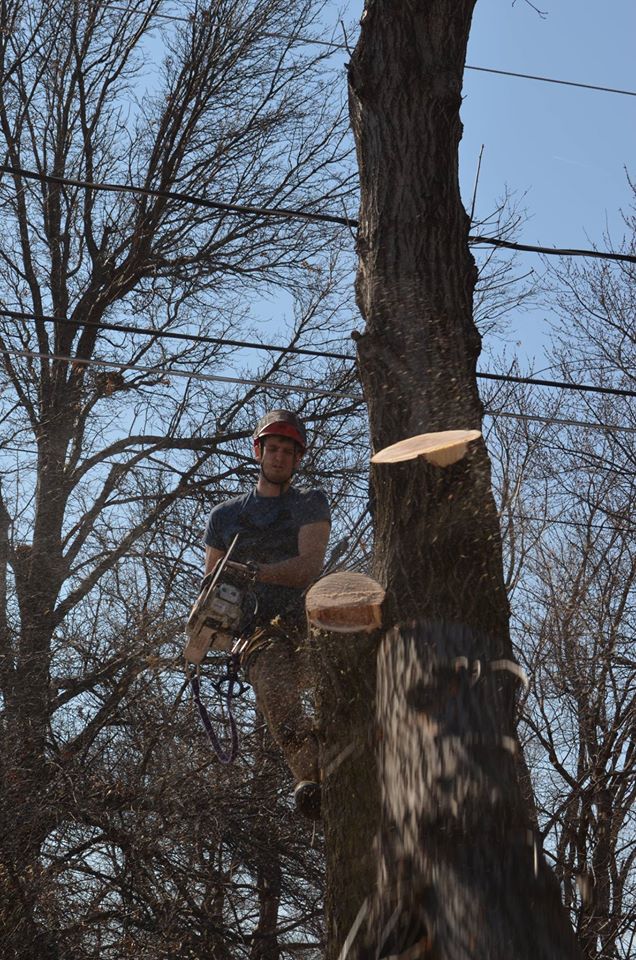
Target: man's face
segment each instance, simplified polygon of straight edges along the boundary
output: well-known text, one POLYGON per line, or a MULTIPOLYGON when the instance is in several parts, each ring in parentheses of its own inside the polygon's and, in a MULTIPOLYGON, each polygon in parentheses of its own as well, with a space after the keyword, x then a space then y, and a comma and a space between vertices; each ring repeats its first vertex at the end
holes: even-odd
POLYGON ((298 445, 290 438, 276 435, 271 435, 262 439, 260 447, 260 454, 257 458, 261 465, 264 476, 269 482, 279 484, 287 483, 291 478, 302 457, 302 452, 298 449, 298 445))

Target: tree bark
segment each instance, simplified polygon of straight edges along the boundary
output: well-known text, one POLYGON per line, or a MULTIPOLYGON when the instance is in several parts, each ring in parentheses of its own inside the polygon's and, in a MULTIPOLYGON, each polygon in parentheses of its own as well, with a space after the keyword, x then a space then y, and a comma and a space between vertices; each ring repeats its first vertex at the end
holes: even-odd
POLYGON ((253 934, 253 938, 250 954, 250 960, 280 960, 281 952, 277 931, 281 889, 281 866, 277 848, 270 851, 269 861, 262 860, 257 867, 257 880, 259 915, 257 924, 253 934))
POLYGON ((578 956, 575 939, 562 906, 557 881, 545 863, 536 832, 531 829, 519 785, 516 760, 518 750, 513 717, 514 690, 520 679, 512 661, 490 659, 491 637, 457 624, 424 623, 396 627, 385 636, 379 650, 377 716, 379 730, 382 821, 377 846, 379 855, 377 893, 370 903, 365 943, 359 944, 358 960, 394 957, 451 960, 462 958, 561 958, 578 956))
MULTIPOLYGON (((381 827, 377 835, 375 884, 358 903, 366 918, 360 937, 347 945, 348 960, 450 958, 575 957, 578 951, 557 888, 535 844, 532 812, 519 787, 514 729, 514 664, 507 679, 487 674, 492 662, 512 660, 498 521, 490 480, 490 462, 483 442, 477 441, 464 459, 444 469, 420 461, 372 467, 376 546, 373 576, 386 587, 385 625, 398 624, 384 639, 379 653, 377 719, 380 739, 381 827), (488 679, 474 676, 482 662, 488 679)), ((356 335, 360 373, 368 406, 372 441, 376 450, 413 435, 436 431, 480 428, 482 412, 475 376, 481 343, 471 312, 476 269, 468 247, 468 219, 461 202, 458 178, 459 113, 464 62, 474 0, 366 0, 360 37, 349 67, 350 110, 360 169, 361 191, 357 301, 367 327, 356 335)), ((361 849, 347 854, 360 857, 374 825, 370 816, 357 830, 361 849)), ((353 906, 342 907, 350 921, 353 906)))
POLYGON ((374 744, 375 661, 377 634, 336 635, 312 631, 311 649, 316 686, 317 731, 321 747, 322 793, 322 814, 325 828, 326 876, 325 908, 326 932, 325 960, 335 960, 362 904, 373 888, 375 879, 375 863, 371 844, 379 819, 380 810, 374 744))

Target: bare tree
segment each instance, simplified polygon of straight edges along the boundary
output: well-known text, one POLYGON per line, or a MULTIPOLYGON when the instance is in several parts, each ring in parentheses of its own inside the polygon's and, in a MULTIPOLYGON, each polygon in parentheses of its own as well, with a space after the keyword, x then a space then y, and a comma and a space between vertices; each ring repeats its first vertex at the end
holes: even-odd
POLYGON ((534 676, 533 695, 523 716, 530 738, 539 752, 536 778, 540 820, 548 852, 565 892, 565 904, 571 909, 585 958, 630 956, 634 923, 634 862, 636 855, 633 812, 636 787, 633 728, 635 663, 632 651, 634 574, 633 535, 609 529, 599 520, 600 512, 592 509, 586 514, 576 510, 577 521, 543 542, 528 573, 535 580, 530 622, 524 617, 522 641, 534 676))
MULTIPOLYGON (((629 957, 633 951, 635 864, 636 855, 633 809, 636 786, 634 759, 634 686, 633 625, 634 595, 633 505, 635 499, 634 400, 631 396, 572 391, 561 399, 560 416, 573 426, 553 425, 544 437, 522 500, 526 514, 541 518, 541 501, 536 500, 538 477, 550 500, 542 531, 529 555, 514 608, 518 644, 527 659, 532 688, 523 712, 524 734, 530 750, 541 828, 586 957, 629 957)), ((634 391, 633 271, 630 265, 589 262, 559 264, 550 268, 550 295, 556 310, 552 360, 563 379, 591 384, 602 390, 634 391)), ((633 250, 634 218, 628 215, 626 249, 633 250)))
MULTIPOLYGON (((515 649, 526 669, 530 685, 520 704, 520 731, 536 795, 537 824, 546 854, 558 879, 585 958, 630 957, 634 946, 635 839, 633 810, 636 775, 634 764, 633 642, 634 578, 634 470, 633 323, 633 279, 631 267, 593 261, 583 263, 564 262, 548 268, 550 302, 555 310, 552 362, 559 379, 596 387, 596 393, 585 389, 543 391, 518 385, 502 388, 488 400, 488 407, 516 412, 521 419, 497 418, 488 436, 501 515, 515 649)), ((625 218, 630 234, 624 248, 632 249, 633 220, 625 218)))
MULTIPOLYGON (((0 503, 0 680, 2 700, 1 890, 0 913, 4 956, 126 955, 134 940, 151 956, 170 955, 170 936, 180 936, 192 956, 219 949, 233 908, 226 892, 234 856, 224 827, 213 833, 207 801, 198 822, 211 839, 203 854, 186 841, 182 807, 170 808, 187 764, 166 784, 169 766, 190 744, 185 734, 165 744, 143 717, 153 711, 160 731, 173 724, 167 692, 176 695, 174 635, 197 584, 195 547, 203 521, 206 493, 232 490, 248 469, 244 446, 254 414, 272 397, 298 402, 311 423, 325 422, 330 391, 348 397, 353 375, 337 361, 317 361, 296 392, 283 386, 299 373, 294 356, 284 347, 322 343, 339 299, 338 243, 329 229, 302 221, 237 215, 187 203, 184 194, 260 207, 282 205, 338 210, 349 189, 345 125, 322 54, 309 53, 306 39, 319 27, 320 5, 263 0, 192 6, 177 23, 160 0, 121 6, 94 0, 3 1, 0 37, 0 132, 4 162, 0 191, 0 354, 2 365, 2 499, 0 503), (251 365, 222 344, 240 324, 243 337, 250 331, 246 296, 280 283, 296 300, 296 316, 273 336, 281 347, 251 365), (141 188, 147 193, 99 190, 104 180, 141 188), (312 400, 302 389, 319 385, 325 395, 312 400), (255 382, 227 386, 227 374, 255 382), (190 919, 174 904, 183 895, 190 919)), ((334 457, 325 467, 333 490, 350 490, 349 465, 334 457)), ((250 950, 249 938, 269 907, 242 920, 241 949, 250 950)), ((193 777, 189 799, 207 795, 211 782, 193 777)), ((344 398, 327 435, 356 407, 344 398)), ((256 881, 250 881, 252 905, 259 902, 256 881)), ((252 879, 263 854, 254 851, 252 879)))
MULTIPOLYGON (((332 873, 331 956, 379 957, 576 957, 578 950, 554 880, 533 837, 533 814, 518 782, 514 720, 516 672, 512 657, 497 515, 490 483, 490 464, 482 444, 467 459, 443 472, 422 462, 375 469, 372 474, 375 516, 375 575, 387 587, 386 632, 378 653, 377 728, 382 807, 375 844, 376 878, 369 884, 368 849, 378 810, 367 804, 353 827, 348 847, 360 864, 358 884, 332 873)), ((462 75, 473 1, 434 4, 366 3, 360 37, 349 68, 351 114, 361 177, 361 201, 357 301, 367 326, 356 342, 374 449, 418 433, 482 424, 475 372, 481 342, 471 314, 476 271, 467 245, 468 219, 459 198, 457 159, 462 75)), ((344 799, 346 782, 357 793, 362 775, 358 766, 327 792, 327 828, 339 839, 352 805, 344 799)), ((352 671, 355 677, 369 666, 366 660, 352 671)))
MULTIPOLYGON (((534 268, 518 262, 518 255, 497 247, 488 248, 478 243, 471 245, 478 272, 473 294, 473 318, 485 347, 491 347, 496 340, 505 338, 511 314, 518 315, 524 308, 535 301, 538 293, 538 276, 534 268)), ((507 190, 489 213, 471 221, 471 235, 496 237, 503 240, 515 240, 527 216, 520 200, 507 190)))
MULTIPOLYGON (((629 957, 633 948, 634 892, 634 841, 633 804, 636 787, 633 720, 634 657, 632 653, 634 577, 633 524, 615 509, 615 496, 622 503, 635 497, 624 474, 619 488, 612 474, 621 467, 612 460, 615 435, 580 427, 566 427, 558 423, 541 425, 539 442, 523 443, 519 430, 497 425, 503 450, 510 441, 532 455, 517 457, 514 508, 505 508, 506 550, 514 574, 511 591, 513 640, 530 682, 520 707, 520 730, 536 796, 537 823, 546 854, 558 878, 585 957, 629 957)), ((569 415, 582 417, 581 405, 569 402, 569 415)), ((630 446, 629 433, 622 437, 630 446)))

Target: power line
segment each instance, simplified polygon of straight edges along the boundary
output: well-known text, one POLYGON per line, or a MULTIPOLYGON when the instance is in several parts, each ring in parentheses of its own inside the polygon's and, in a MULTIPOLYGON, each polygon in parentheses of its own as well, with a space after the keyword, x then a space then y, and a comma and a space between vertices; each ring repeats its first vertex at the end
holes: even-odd
POLYGON ((252 386, 270 390, 302 392, 317 396, 326 396, 341 399, 351 399, 362 403, 363 397, 350 396, 333 391, 297 384, 281 383, 251 379, 201 373, 176 369, 170 369, 117 362, 98 358, 83 359, 55 353, 46 353, 34 351, 0 349, 0 355, 37 359, 54 360, 69 363, 73 366, 97 366, 121 370, 128 370, 163 377, 176 377, 205 382, 216 382, 252 386))
POLYGON ((516 72, 484 67, 472 66, 467 64, 464 69, 475 71, 530 80, 591 90, 602 92, 636 97, 636 91, 632 91, 623 89, 566 80, 557 79, 539 75, 533 75, 516 72))
POLYGON ((484 410, 485 414, 495 418, 500 417, 532 422, 540 422, 548 425, 569 426, 600 430, 611 433, 620 432, 625 433, 636 434, 636 427, 632 427, 624 425, 597 423, 572 419, 548 417, 543 416, 508 412, 509 411, 496 411, 484 410))
MULTIPOLYGON (((363 403, 364 396, 323 390, 317 387, 288 383, 284 384, 268 381, 191 372, 183 370, 144 366, 104 360, 99 358, 79 359, 64 355, 32 351, 0 349, 0 355, 39 359, 50 359, 69 363, 73 365, 91 366, 91 365, 145 373, 163 377, 175 376, 187 379, 208 382, 219 382, 259 387, 268 390, 278 390, 294 392, 302 392, 312 395, 329 397, 363 403)), ((560 426, 572 426, 612 433, 618 432, 636 434, 636 427, 560 418, 485 409, 484 414, 493 418, 501 417, 560 426)))
POLYGON ((0 173, 9 173, 29 179, 54 183, 64 186, 73 186, 90 190, 120 193, 130 193, 159 198, 177 200, 191 205, 208 208, 222 212, 282 218, 283 219, 302 219, 312 222, 324 222, 351 227, 358 226, 357 221, 344 217, 281 207, 263 208, 251 205, 227 203, 194 196, 180 192, 104 182, 94 183, 73 178, 58 177, 0 163, 0 173))
POLYGON ((31 320, 46 323, 61 323, 125 333, 131 333, 152 336, 158 339, 168 339, 216 345, 266 350, 317 357, 350 360, 357 358, 353 355, 308 348, 263 343, 197 334, 190 334, 159 330, 127 324, 118 324, 101 321, 82 320, 78 321, 68 317, 56 317, 0 308, 0 315, 19 320, 31 320))
POLYGON ((217 337, 205 335, 180 333, 124 324, 115 324, 102 321, 77 320, 67 317, 56 317, 49 315, 43 315, 0 308, 0 316, 5 316, 19 320, 30 320, 48 323, 56 323, 71 324, 126 333, 136 333, 155 337, 159 339, 167 339, 184 340, 196 343, 205 343, 240 347, 285 353, 295 354, 355 361, 357 357, 352 354, 274 344, 217 337))
MULTIPOLYGON (((343 226, 351 229, 359 227, 359 221, 352 218, 285 207, 263 208, 251 205, 228 203, 197 197, 184 193, 129 185, 101 182, 95 183, 74 178, 60 177, 28 170, 6 164, 0 164, 0 173, 6 173, 38 181, 90 190, 120 193, 130 193, 177 201, 222 212, 285 219, 298 219, 316 223, 321 222, 343 226)), ((553 256, 595 258, 636 264, 636 255, 577 248, 558 248, 519 243, 490 237, 468 235, 469 243, 486 245, 523 252, 531 252, 553 256)))
POLYGON ((612 532, 631 534, 636 528, 636 527, 617 527, 612 524, 611 519, 601 523, 559 519, 554 517, 544 516, 536 516, 514 512, 507 513, 505 510, 503 513, 499 513, 499 521, 502 526, 505 519, 544 523, 552 525, 567 526, 578 528, 603 530, 608 529, 612 532))
POLYGON ((581 392, 586 392, 631 398, 636 398, 636 390, 599 386, 568 381, 547 380, 538 378, 482 372, 478 372, 477 377, 483 379, 538 386, 581 392))
MULTIPOLYGON (((605 86, 559 79, 538 75, 533 75, 517 72, 465 64, 465 69, 468 70, 487 73, 495 75, 512 77, 608 93, 636 97, 636 91, 633 91, 605 86)), ((335 50, 350 53, 350 49, 346 44, 300 36, 294 37, 287 35, 267 32, 262 34, 262 38, 289 40, 306 45, 322 46, 335 50)), ((185 23, 190 22, 191 18, 172 14, 154 13, 154 17, 165 20, 185 23)), ((105 4, 106 7, 124 12, 130 12, 129 8, 113 4, 105 4)))
MULTIPOLYGON (((263 343, 197 334, 180 333, 172 331, 157 330, 128 324, 116 324, 103 321, 93 321, 87 320, 77 321, 67 317, 62 318, 0 308, 0 315, 19 320, 29 320, 47 323, 61 323, 125 333, 131 333, 152 336, 158 339, 170 339, 195 343, 203 343, 310 356, 322 358, 343 360, 355 362, 357 358, 354 354, 308 348, 263 343)), ((476 378, 501 382, 515 383, 581 392, 586 392, 630 398, 636 398, 636 390, 552 380, 487 372, 477 372, 476 378)))
POLYGON ((568 248, 548 248, 538 245, 520 243, 494 238, 475 236, 469 236, 469 242, 476 244, 481 244, 523 252, 532 252, 547 255, 552 255, 568 257, 576 257, 595 258, 632 263, 636 263, 636 255, 630 254, 621 254, 614 252, 605 252, 592 249, 568 248))
MULTIPOLYGON (((604 530, 609 528, 611 532, 631 534, 636 527, 617 527, 612 522, 612 518, 602 522, 593 522, 559 519, 545 515, 539 516, 504 510, 497 515, 501 526, 508 525, 510 520, 515 520, 578 528, 604 530)), ((37 448, 19 447, 8 444, 0 444, 0 455, 6 452, 13 453, 26 454, 37 458, 37 448)), ((150 473, 164 473, 168 471, 172 472, 174 468, 167 464, 160 467, 146 463, 135 464, 135 469, 150 473)), ((350 493, 344 495, 344 499, 368 502, 369 496, 350 493)), ((364 470, 360 470, 360 475, 364 474, 364 470)), ((106 459, 103 463, 111 463, 106 459)))
MULTIPOLYGON (((613 518, 608 518, 607 522, 600 523, 570 520, 558 519, 547 515, 537 516, 503 509, 497 513, 499 523, 503 527, 505 521, 517 520, 526 521, 534 521, 551 525, 591 528, 602 530, 607 528, 613 518)), ((367 503, 369 502, 369 494, 361 494, 349 493, 344 495, 344 499, 361 501, 367 503)), ((610 528, 611 532, 630 534, 636 527, 617 527, 612 525, 610 528)))

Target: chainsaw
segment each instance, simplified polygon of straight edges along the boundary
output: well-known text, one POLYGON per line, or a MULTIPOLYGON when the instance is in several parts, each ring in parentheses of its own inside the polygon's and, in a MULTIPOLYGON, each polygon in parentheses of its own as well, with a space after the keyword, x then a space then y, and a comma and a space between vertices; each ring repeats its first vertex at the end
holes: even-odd
POLYGON ((239 534, 237 533, 225 555, 221 558, 214 569, 203 580, 200 593, 189 616, 185 631, 187 639, 184 655, 188 662, 198 664, 202 662, 210 649, 227 653, 231 651, 241 631, 257 612, 258 602, 252 588, 258 569, 254 563, 238 564, 230 562, 239 534))

